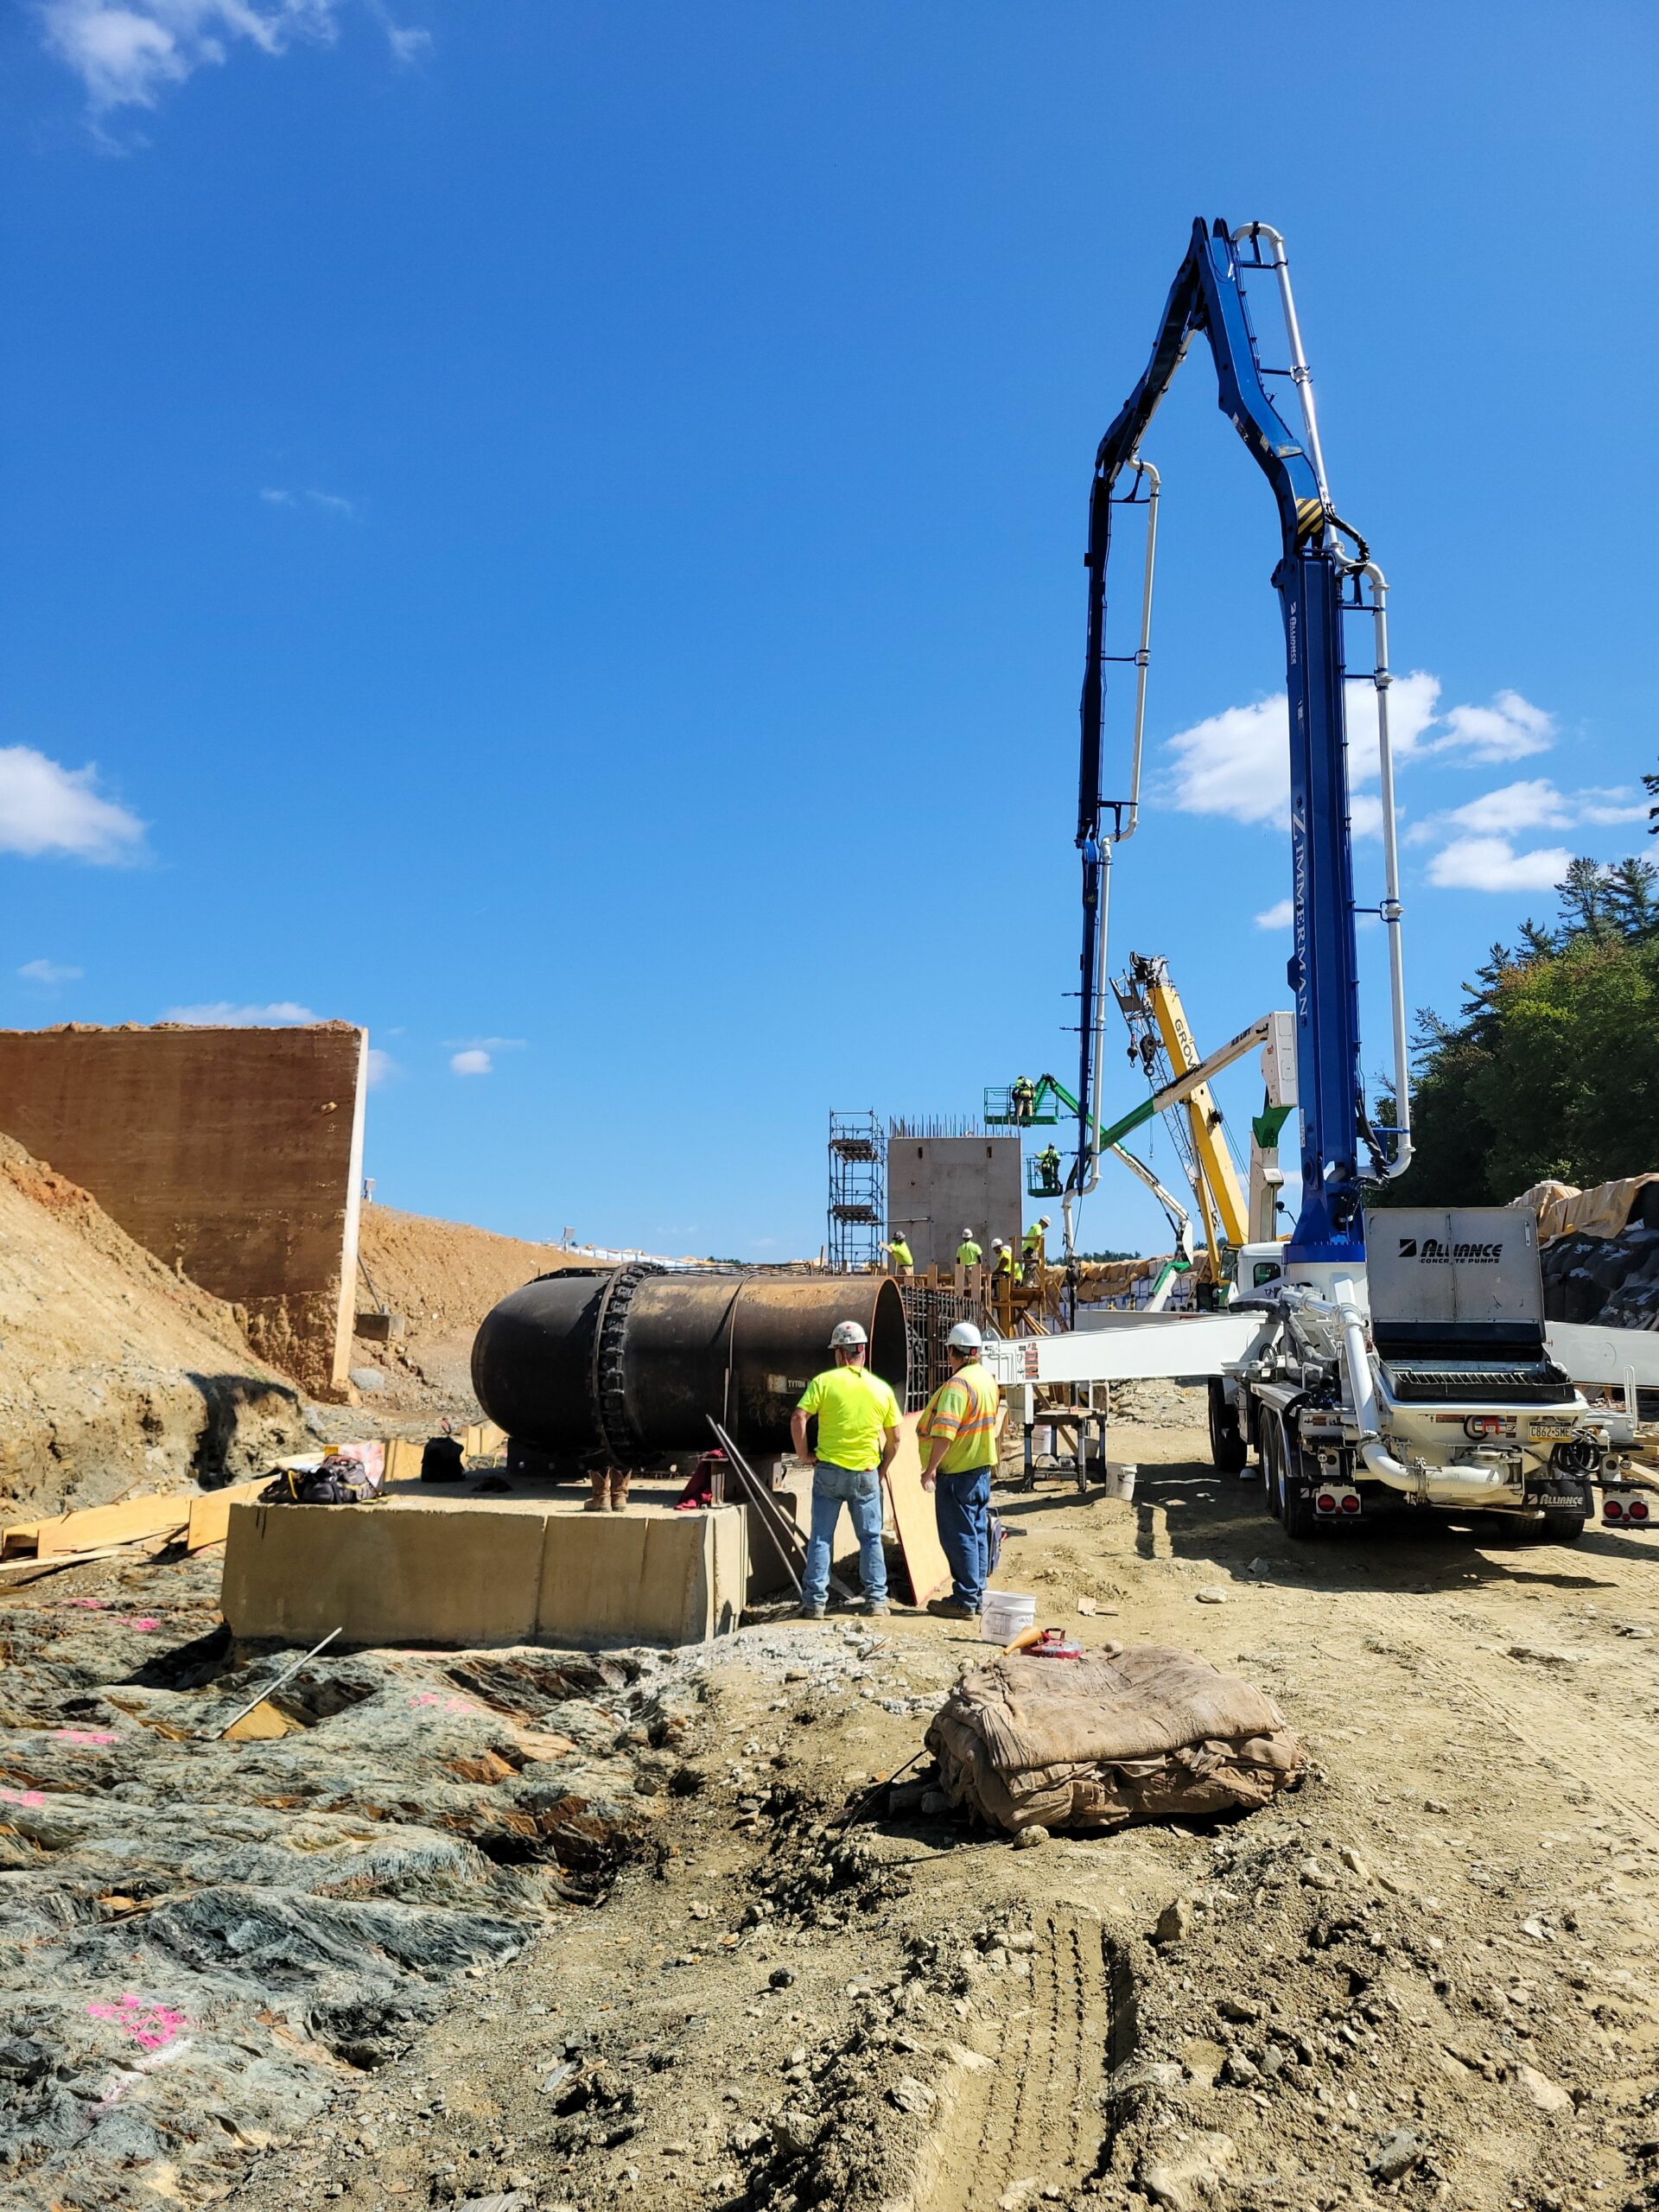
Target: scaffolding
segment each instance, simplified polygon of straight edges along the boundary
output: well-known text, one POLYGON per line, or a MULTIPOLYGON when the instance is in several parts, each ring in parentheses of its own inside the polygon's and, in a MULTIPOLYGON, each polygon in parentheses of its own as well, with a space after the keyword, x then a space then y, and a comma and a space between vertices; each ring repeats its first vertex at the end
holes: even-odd
POLYGON ((864 1272, 880 1266, 885 1217, 886 1145, 877 1115, 830 1113, 829 1153, 828 1266, 834 1272, 864 1272))

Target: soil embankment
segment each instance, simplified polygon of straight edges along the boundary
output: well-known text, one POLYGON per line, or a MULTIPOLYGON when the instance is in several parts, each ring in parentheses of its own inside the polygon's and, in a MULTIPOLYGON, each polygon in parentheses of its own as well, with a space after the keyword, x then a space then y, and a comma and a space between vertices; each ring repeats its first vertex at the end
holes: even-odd
POLYGON ((558 1246, 519 1240, 473 1227, 375 1205, 363 1207, 359 1228, 359 1312, 383 1308, 404 1319, 405 1334, 388 1343, 359 1341, 354 1349, 353 1372, 378 1375, 378 1382, 359 1387, 365 1403, 390 1413, 448 1414, 466 1420, 478 1417, 470 1380, 470 1350, 478 1325, 499 1300, 538 1274, 589 1262, 558 1246))
POLYGON ((251 1353, 234 1309, 173 1273, 124 1232, 85 1191, 0 1135, 0 1520, 107 1502, 130 1489, 158 1490, 257 1473, 276 1453, 301 1447, 304 1436, 299 1390, 251 1353))

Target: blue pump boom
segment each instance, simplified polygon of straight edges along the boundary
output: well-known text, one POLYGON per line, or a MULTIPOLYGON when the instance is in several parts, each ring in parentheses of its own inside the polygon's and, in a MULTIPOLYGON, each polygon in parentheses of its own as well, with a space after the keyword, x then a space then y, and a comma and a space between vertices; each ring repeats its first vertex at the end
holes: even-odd
MULTIPOLYGON (((1200 218, 1168 296, 1149 364, 1097 448, 1089 508, 1087 654, 1081 702, 1081 747, 1077 844, 1082 856, 1084 913, 1077 1185, 1085 1186, 1093 1144, 1093 1027, 1103 983, 1098 916, 1107 864, 1105 814, 1117 824, 1128 801, 1107 798, 1102 786, 1108 569, 1115 486, 1137 462, 1141 442, 1196 333, 1207 338, 1217 375, 1219 404, 1268 479, 1278 507, 1282 550, 1273 575, 1284 622, 1289 717, 1294 950, 1287 971, 1295 1012, 1298 1079, 1303 1122, 1302 1204, 1287 1254, 1292 1262, 1363 1262, 1361 1145, 1370 1175, 1399 1172, 1402 1147, 1388 1160, 1367 1118, 1362 1087, 1344 692, 1344 612, 1373 612, 1349 582, 1368 575, 1383 589, 1363 542, 1332 511, 1325 486, 1310 398, 1304 389, 1302 434, 1286 423, 1265 384, 1243 283, 1247 270, 1282 267, 1282 262, 1242 258, 1240 242, 1278 235, 1253 226, 1234 235, 1220 219, 1208 229, 1200 218)), ((1382 909, 1397 952, 1398 905, 1390 857, 1390 889, 1382 909)), ((1388 831, 1392 855, 1392 781, 1387 782, 1388 831)), ((1285 280, 1287 311, 1298 357, 1300 349, 1285 280)), ((1402 1018, 1396 1020, 1396 1059, 1402 1059, 1402 1018)), ((1396 1067, 1404 1122, 1404 1065, 1396 1067)))

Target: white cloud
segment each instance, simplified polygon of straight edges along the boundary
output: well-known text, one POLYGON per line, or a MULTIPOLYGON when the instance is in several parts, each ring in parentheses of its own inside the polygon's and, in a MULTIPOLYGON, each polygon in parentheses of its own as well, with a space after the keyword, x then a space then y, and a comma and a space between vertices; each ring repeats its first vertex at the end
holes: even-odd
POLYGON ((525 1039, 497 1036, 475 1036, 444 1040, 446 1049, 480 1050, 489 1052, 524 1049, 525 1039))
POLYGON ((143 825, 130 811, 98 793, 95 766, 69 771, 31 747, 15 746, 0 747, 0 849, 32 856, 58 852, 95 863, 109 864, 138 857, 143 847, 143 825))
MULTIPOLYGON (((1244 707, 1229 708, 1176 734, 1167 741, 1173 765, 1172 795, 1176 806, 1188 812, 1222 816, 1245 823, 1287 827, 1289 803, 1289 729, 1287 696, 1282 691, 1244 707)), ((1473 762, 1507 760, 1548 749, 1554 740, 1555 718, 1510 689, 1499 691, 1490 707, 1459 705, 1440 710, 1440 679, 1422 670, 1395 677, 1389 689, 1389 735, 1396 768, 1423 756, 1458 754, 1473 762)), ((1351 782, 1357 791, 1378 775, 1376 693, 1370 682, 1356 677, 1348 683, 1345 700, 1351 782)), ((1376 802, 1362 794, 1352 800, 1351 817, 1355 835, 1376 834, 1381 824, 1376 802)))
POLYGON ((1540 829, 1560 829, 1580 825, 1607 825, 1644 818, 1645 805, 1630 802, 1630 787, 1591 787, 1570 793, 1562 793, 1548 778, 1519 780, 1478 796, 1459 807, 1429 817, 1408 832, 1408 842, 1417 844, 1443 841, 1454 832, 1505 836, 1540 829))
POLYGON ((1274 931, 1289 927, 1294 920, 1294 900, 1287 897, 1255 916, 1255 927, 1262 930, 1274 931))
POLYGON ((44 0, 40 10, 47 47, 80 77, 93 114, 100 116, 123 106, 155 107, 161 92, 186 81, 198 68, 225 63, 232 42, 245 41, 269 56, 283 54, 297 37, 330 43, 337 35, 337 0, 44 0))
POLYGON ((1550 890, 1562 879, 1573 856, 1565 847, 1547 848, 1517 855, 1505 837, 1472 836, 1458 838, 1433 856, 1428 868, 1428 880, 1437 887, 1497 893, 1550 890))
POLYGON ((310 1025, 319 1019, 310 1008, 294 1001, 279 1001, 264 1004, 238 1004, 227 1001, 170 1007, 160 1017, 164 1021, 205 1027, 271 1027, 310 1025))
POLYGON ((1224 816, 1241 823, 1287 825, 1289 804, 1287 699, 1282 692, 1248 706, 1227 709, 1171 737, 1167 747, 1175 759, 1174 803, 1185 811, 1224 816))
POLYGON ((493 1063, 489 1052, 478 1046, 457 1051, 452 1055, 449 1065, 453 1072, 461 1077, 478 1077, 489 1075, 493 1070, 493 1063))
MULTIPOLYGON (((1389 689, 1389 748, 1397 766, 1423 747, 1424 734, 1435 723, 1441 685, 1439 678, 1426 671, 1415 671, 1394 678, 1389 689)), ((1351 678, 1345 689, 1344 709, 1350 742, 1350 772, 1352 783, 1360 784, 1374 779, 1379 773, 1376 692, 1370 679, 1351 678)))
POLYGON ((1424 749, 1433 752, 1462 751, 1481 762, 1500 762, 1519 759, 1548 750, 1554 741, 1556 726, 1554 715, 1535 707, 1513 690, 1499 690, 1491 707, 1456 706, 1444 715, 1446 733, 1429 742, 1424 749))
POLYGON ((304 505, 348 519, 357 519, 359 512, 357 504, 345 496, 313 488, 296 491, 281 487, 265 486, 261 489, 259 498, 266 503, 276 506, 292 509, 304 505))
POLYGON ((378 1088, 402 1073, 402 1069, 390 1053, 381 1048, 371 1046, 365 1055, 365 1082, 368 1088, 378 1088))
POLYGON ((79 967, 56 963, 46 958, 40 958, 23 963, 16 971, 20 977, 50 987, 80 979, 86 972, 79 967))

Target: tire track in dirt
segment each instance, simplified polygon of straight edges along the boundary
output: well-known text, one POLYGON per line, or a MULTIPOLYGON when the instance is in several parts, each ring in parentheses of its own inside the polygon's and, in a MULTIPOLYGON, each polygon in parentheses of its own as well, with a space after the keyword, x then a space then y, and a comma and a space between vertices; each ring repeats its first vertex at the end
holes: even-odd
POLYGON ((968 2077, 950 2127, 953 2145, 947 2164, 925 2201, 924 2212, 995 2212, 999 2200, 1022 2182, 1063 2183, 1094 2168, 1103 2132, 1103 2090, 1120 2029, 1112 1967, 1103 1927, 1087 1918, 1058 1914, 1038 1929, 1028 1999, 1010 1999, 1001 2018, 1001 2048, 995 2061, 968 2077))
POLYGON ((1371 1613, 1380 1629, 1443 1688, 1451 1704, 1459 1694, 1512 1736, 1547 1768, 1566 1773, 1598 1797, 1659 1836, 1659 1791, 1649 1771, 1644 1738, 1628 1747, 1591 1707, 1561 1695, 1548 1677, 1512 1660, 1499 1664, 1472 1642, 1462 1644, 1453 1657, 1420 1639, 1418 1618, 1406 1602, 1381 1594, 1356 1605, 1357 1614, 1371 1613), (1524 1704, 1524 1719, 1517 1717, 1517 1704, 1524 1704))

